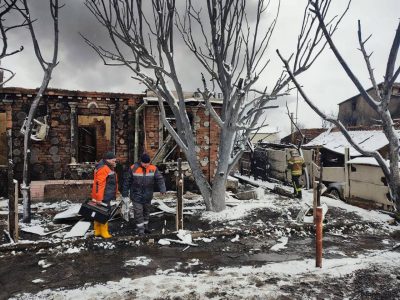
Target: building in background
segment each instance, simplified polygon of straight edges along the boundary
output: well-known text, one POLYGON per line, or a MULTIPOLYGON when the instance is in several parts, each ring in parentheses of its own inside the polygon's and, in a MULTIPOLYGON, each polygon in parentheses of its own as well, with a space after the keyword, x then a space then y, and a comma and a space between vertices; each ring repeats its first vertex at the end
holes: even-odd
POLYGON ((254 133, 251 139, 252 144, 261 143, 275 143, 279 142, 280 138, 279 137, 279 131, 278 127, 273 127, 267 126, 261 128, 254 133))
MULTIPOLYGON (((351 126, 367 126, 382 125, 379 121, 379 117, 376 113, 363 98, 360 94, 358 94, 338 104, 339 106, 338 120, 342 122, 346 127, 351 126)), ((400 119, 400 83, 395 83, 392 92, 392 97, 391 101, 389 105, 389 109, 391 113, 393 119, 400 119)), ((366 91, 376 100, 376 94, 375 89, 371 88, 366 91)))
POLYGON ((323 132, 327 131, 327 129, 325 128, 310 128, 306 129, 301 129, 301 134, 298 130, 282 138, 280 142, 283 144, 288 144, 299 145, 302 139, 303 139, 302 144, 308 143, 323 132), (304 138, 302 136, 303 134, 304 138))

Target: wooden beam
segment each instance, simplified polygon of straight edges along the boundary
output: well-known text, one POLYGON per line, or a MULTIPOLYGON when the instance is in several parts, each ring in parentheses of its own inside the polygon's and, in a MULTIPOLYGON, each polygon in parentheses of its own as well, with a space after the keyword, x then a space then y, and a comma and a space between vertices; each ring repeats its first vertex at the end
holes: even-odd
POLYGON ((14 180, 14 171, 13 173, 14 166, 12 152, 12 129, 7 129, 7 139, 8 145, 7 149, 8 163, 8 191, 9 205, 8 226, 8 230, 13 241, 16 242, 18 241, 18 182, 14 180))
POLYGON ((176 179, 177 187, 177 203, 176 210, 177 208, 176 217, 176 230, 180 230, 183 229, 183 190, 184 188, 183 184, 182 167, 182 160, 180 157, 178 160, 178 175, 176 179))

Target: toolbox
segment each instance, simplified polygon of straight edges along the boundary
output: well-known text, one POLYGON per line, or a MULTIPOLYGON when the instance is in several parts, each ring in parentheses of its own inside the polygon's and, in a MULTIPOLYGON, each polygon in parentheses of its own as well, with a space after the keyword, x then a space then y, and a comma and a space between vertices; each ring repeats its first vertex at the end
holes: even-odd
POLYGON ((91 200, 86 200, 82 205, 79 211, 79 214, 89 220, 94 220, 103 224, 107 223, 109 220, 111 216, 111 206, 108 205, 101 202, 95 202, 91 200))

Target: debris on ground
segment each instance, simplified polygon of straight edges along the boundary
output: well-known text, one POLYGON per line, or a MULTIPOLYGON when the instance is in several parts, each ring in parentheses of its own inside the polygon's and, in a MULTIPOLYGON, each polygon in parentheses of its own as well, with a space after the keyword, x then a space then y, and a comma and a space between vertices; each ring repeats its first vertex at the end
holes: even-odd
MULTIPOLYGON (((20 242, 13 244, 5 240, 0 243, 0 280, 2 287, 0 298, 23 299, 70 299, 74 298, 91 299, 175 299, 202 299, 289 298, 293 299, 314 298, 348 298, 385 299, 395 299, 400 292, 398 281, 400 267, 392 262, 400 260, 400 227, 391 215, 352 206, 339 200, 321 197, 321 204, 326 206, 323 239, 324 253, 322 270, 314 268, 314 224, 298 221, 298 217, 304 209, 313 205, 312 191, 303 190, 303 200, 295 199, 272 193, 276 184, 247 178, 259 186, 239 184, 238 191, 253 190, 262 191, 258 199, 240 200, 234 198, 234 193, 227 193, 226 209, 220 213, 206 212, 200 195, 190 193, 184 194, 184 211, 192 213, 184 215, 184 231, 176 231, 175 217, 176 203, 173 193, 161 198, 156 195, 154 203, 162 203, 162 210, 156 205, 152 206, 149 226, 151 233, 143 237, 135 236, 135 224, 132 216, 127 223, 121 217, 109 223, 112 238, 105 240, 92 234, 89 226, 83 237, 65 238, 69 227, 76 225, 79 218, 53 219, 56 215, 81 204, 67 201, 57 203, 32 203, 33 218, 31 225, 21 225, 20 242), (35 227, 31 232, 22 231, 22 227, 35 227)), ((6 229, 7 207, 0 202, 0 230, 6 229)), ((290 187, 284 186, 285 190, 290 191, 290 187)))

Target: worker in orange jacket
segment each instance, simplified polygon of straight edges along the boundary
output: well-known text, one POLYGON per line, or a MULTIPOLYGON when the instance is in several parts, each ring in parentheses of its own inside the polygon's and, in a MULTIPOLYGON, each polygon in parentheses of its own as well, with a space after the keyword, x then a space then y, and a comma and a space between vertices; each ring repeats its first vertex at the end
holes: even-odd
MULTIPOLYGON (((116 166, 116 155, 112 152, 106 152, 102 160, 96 165, 94 172, 94 179, 92 189, 92 200, 96 202, 101 202, 107 204, 109 207, 111 200, 116 200, 116 195, 118 191, 118 180, 117 175, 114 170, 116 166)), ((94 220, 94 230, 95 236, 100 236, 104 238, 108 238, 112 237, 108 230, 108 221, 106 224, 102 224, 94 220)))
POLYGON ((292 182, 294 190, 294 196, 297 198, 302 199, 302 189, 300 183, 300 177, 302 174, 305 167, 304 159, 299 155, 297 150, 294 149, 290 151, 291 157, 288 161, 288 166, 287 168, 291 170, 292 182))

